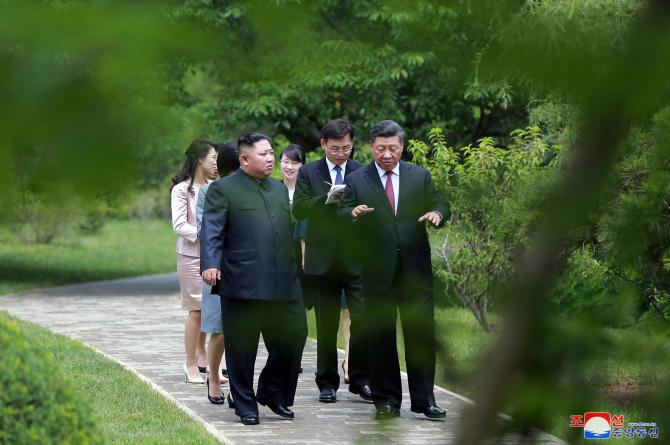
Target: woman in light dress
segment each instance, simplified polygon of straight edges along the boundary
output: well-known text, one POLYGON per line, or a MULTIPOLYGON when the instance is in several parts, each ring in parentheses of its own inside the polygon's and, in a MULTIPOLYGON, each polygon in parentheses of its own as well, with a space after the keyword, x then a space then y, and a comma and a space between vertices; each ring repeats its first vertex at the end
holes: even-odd
POLYGON ((184 332, 184 342, 186 358, 183 368, 186 381, 190 383, 205 383, 200 373, 205 370, 207 355, 205 347, 206 334, 200 332, 202 289, 203 283, 200 273, 200 246, 197 238, 196 215, 196 201, 199 189, 208 181, 218 178, 216 162, 217 158, 216 143, 199 138, 191 143, 185 153, 186 158, 181 168, 172 179, 171 198, 171 208, 173 229, 178 236, 176 249, 177 253, 177 269, 180 286, 182 309, 188 311, 184 332))

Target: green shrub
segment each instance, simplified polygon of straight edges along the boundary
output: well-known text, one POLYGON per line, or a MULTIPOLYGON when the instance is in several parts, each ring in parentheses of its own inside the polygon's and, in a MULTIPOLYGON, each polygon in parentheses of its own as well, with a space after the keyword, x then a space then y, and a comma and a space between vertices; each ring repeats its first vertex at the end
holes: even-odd
POLYGON ((91 414, 91 409, 87 401, 75 391, 70 383, 39 346, 29 343, 16 322, 0 311, 0 443, 7 445, 20 444, 40 445, 45 444, 91 444, 104 443, 91 414))
POLYGON ((115 200, 113 213, 114 217, 122 219, 137 219, 141 220, 162 219, 170 219, 171 212, 170 205, 170 194, 169 187, 166 182, 164 186, 131 193, 129 193, 120 199, 115 200))
POLYGON ((97 232, 108 219, 110 212, 109 204, 103 199, 88 199, 79 197, 65 199, 62 195, 58 194, 49 197, 39 196, 30 192, 25 191, 15 197, 13 204, 13 213, 10 226, 18 239, 27 244, 47 244, 51 242, 57 237, 66 233, 85 233, 89 234, 97 232))

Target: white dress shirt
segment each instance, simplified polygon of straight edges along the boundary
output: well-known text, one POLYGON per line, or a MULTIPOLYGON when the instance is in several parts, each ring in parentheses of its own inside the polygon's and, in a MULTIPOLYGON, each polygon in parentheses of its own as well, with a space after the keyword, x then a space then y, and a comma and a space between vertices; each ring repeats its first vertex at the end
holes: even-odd
MULTIPOLYGON (((399 161, 392 171, 392 183, 395 201, 394 206, 394 210, 397 215, 398 204, 399 186, 399 161)), ((375 167, 376 167, 382 183, 382 188, 385 189, 387 180, 386 171, 384 170, 375 162, 375 167)))
MULTIPOLYGON (((335 168, 336 164, 332 163, 326 156, 326 161, 331 179, 331 184, 335 185, 337 172, 336 173, 335 168)), ((342 170, 341 171, 342 179, 344 180, 346 168, 346 165, 348 161, 344 161, 340 166, 342 170)))

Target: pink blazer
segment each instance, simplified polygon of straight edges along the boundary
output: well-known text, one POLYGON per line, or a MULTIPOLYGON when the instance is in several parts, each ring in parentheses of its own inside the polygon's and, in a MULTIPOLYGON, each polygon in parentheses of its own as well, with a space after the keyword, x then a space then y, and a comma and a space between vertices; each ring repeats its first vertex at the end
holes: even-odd
POLYGON ((183 255, 194 257, 200 257, 200 245, 197 237, 196 216, 196 204, 199 188, 196 184, 192 184, 193 194, 188 191, 188 185, 190 181, 186 180, 174 186, 171 192, 171 203, 172 223, 174 231, 178 236, 176 248, 176 252, 183 255))

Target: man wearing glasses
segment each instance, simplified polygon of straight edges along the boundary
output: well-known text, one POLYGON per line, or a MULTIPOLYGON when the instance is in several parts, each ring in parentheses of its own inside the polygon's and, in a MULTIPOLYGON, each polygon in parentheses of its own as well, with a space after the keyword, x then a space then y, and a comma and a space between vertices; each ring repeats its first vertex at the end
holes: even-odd
POLYGON ((339 387, 340 379, 338 372, 337 339, 342 293, 344 293, 351 318, 351 332, 348 364, 350 391, 368 401, 373 400, 367 373, 367 343, 362 332, 363 317, 362 312, 360 267, 350 254, 352 241, 349 235, 351 224, 339 222, 336 213, 337 203, 325 204, 331 187, 344 184, 344 179, 354 171, 361 167, 360 163, 350 158, 354 142, 354 129, 350 123, 342 119, 336 119, 325 124, 321 130, 321 145, 325 153, 325 157, 300 168, 294 196, 293 214, 296 219, 308 219, 305 240, 304 273, 310 275, 315 298, 315 308, 317 328, 317 359, 316 382, 320 392, 319 401, 326 403, 336 402, 336 393, 339 387))

